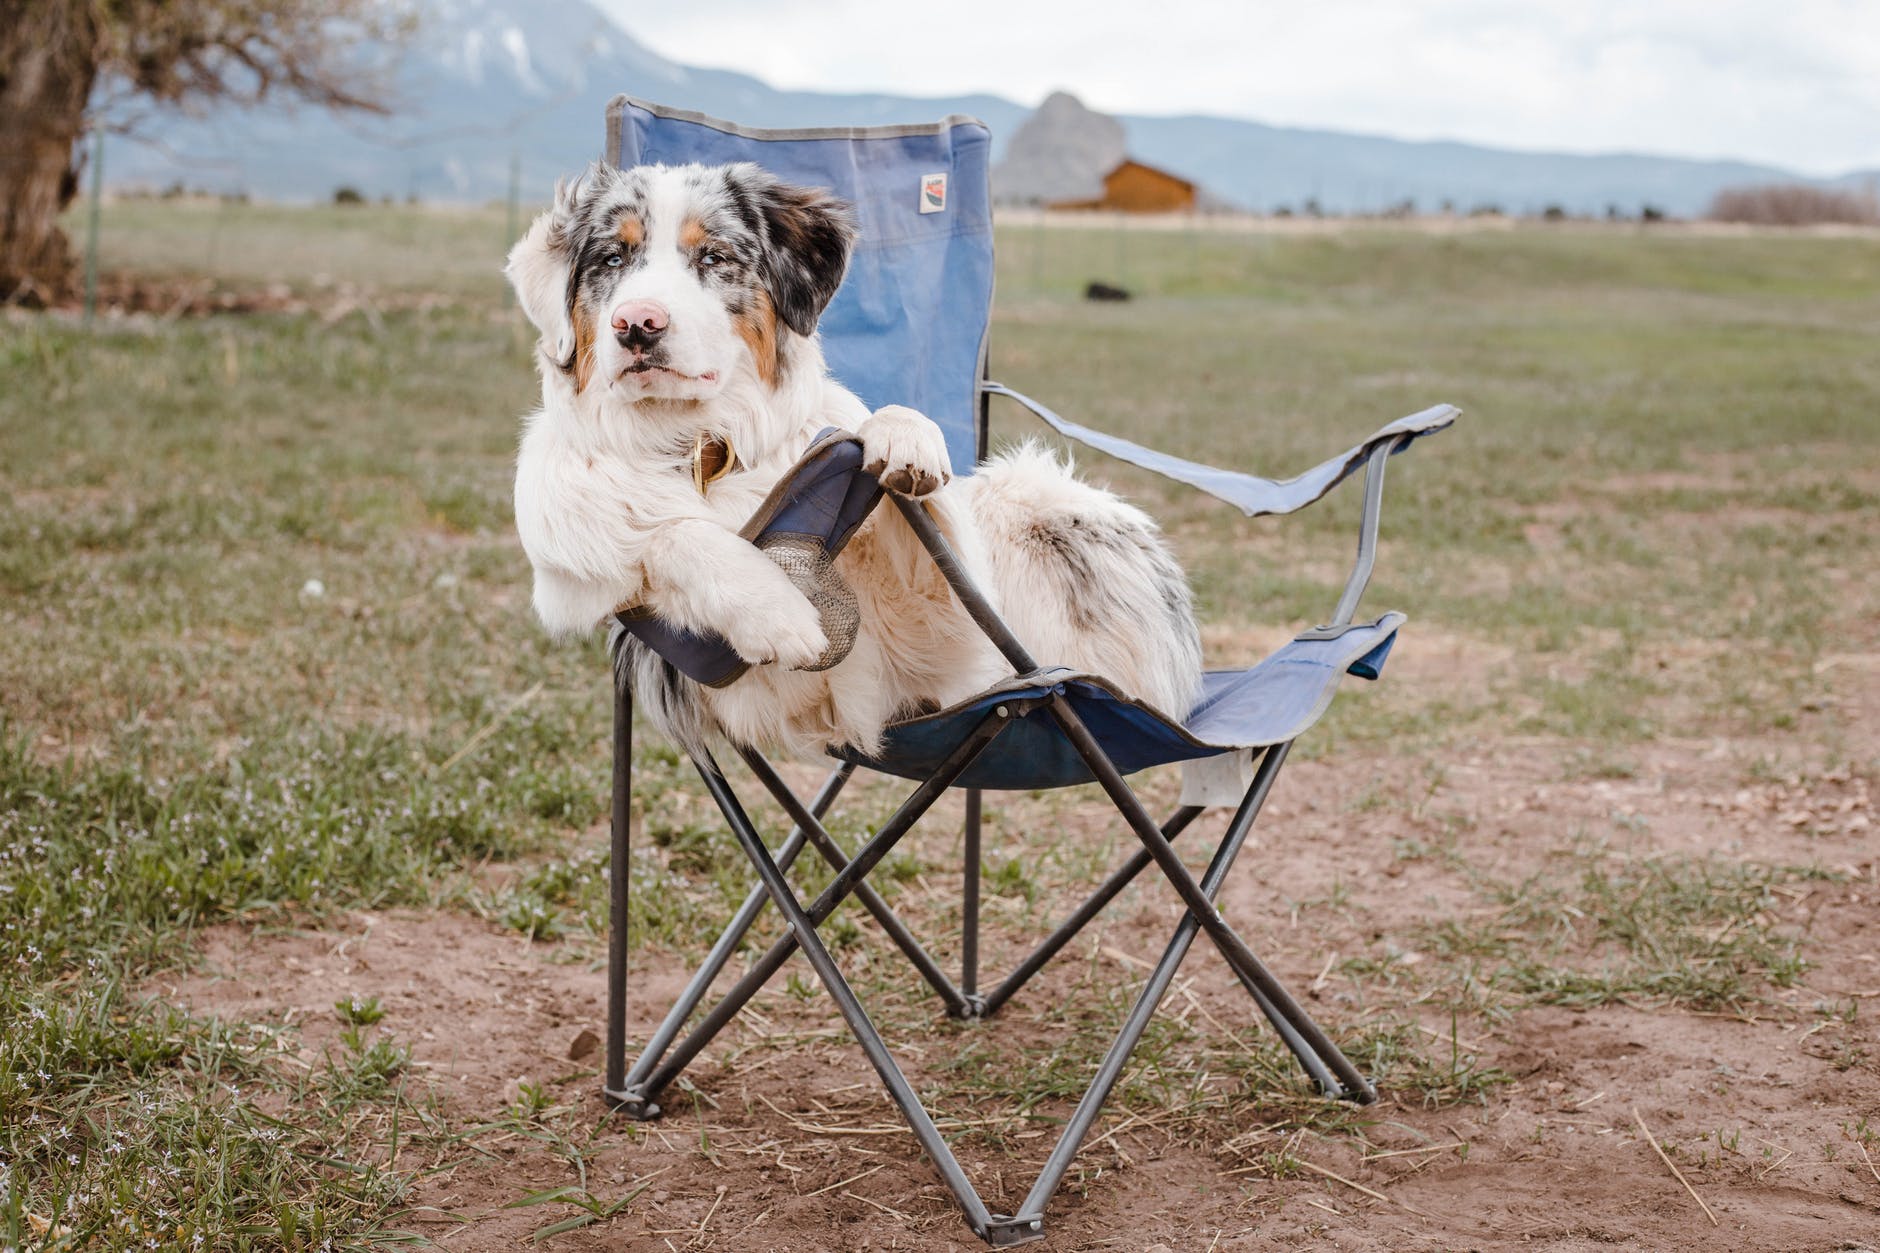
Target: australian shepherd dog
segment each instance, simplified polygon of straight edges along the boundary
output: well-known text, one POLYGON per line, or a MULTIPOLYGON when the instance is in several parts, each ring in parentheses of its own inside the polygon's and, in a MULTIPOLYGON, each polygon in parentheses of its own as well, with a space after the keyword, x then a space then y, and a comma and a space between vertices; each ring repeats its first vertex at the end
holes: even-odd
POLYGON ((1081 481, 1043 446, 1020 446, 955 479, 940 429, 914 410, 892 405, 871 413, 825 369, 816 322, 842 281, 856 233, 850 208, 822 190, 784 184, 754 165, 625 168, 597 165, 564 185, 510 253, 505 271, 539 336, 542 405, 525 419, 514 494, 518 531, 534 571, 534 609, 551 633, 584 632, 623 606, 643 606, 676 627, 720 636, 752 667, 736 682, 714 689, 687 680, 630 639, 624 659, 641 705, 667 734, 689 745, 719 734, 735 743, 816 754, 833 745, 874 752, 888 723, 968 697, 1010 674, 1010 667, 970 619, 897 510, 877 508, 835 562, 857 600, 861 620, 852 649, 832 668, 812 669, 830 646, 820 613, 802 589, 738 531, 818 432, 833 425, 861 438, 864 464, 888 489, 923 498, 963 566, 1038 661, 1100 676, 1179 719, 1200 687, 1199 641, 1186 581, 1149 517, 1109 492, 1081 481))

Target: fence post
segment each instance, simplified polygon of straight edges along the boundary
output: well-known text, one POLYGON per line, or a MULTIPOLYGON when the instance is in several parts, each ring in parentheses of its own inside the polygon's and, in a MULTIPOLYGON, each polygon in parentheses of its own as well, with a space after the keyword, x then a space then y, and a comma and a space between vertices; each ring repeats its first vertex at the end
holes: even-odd
POLYGON ((1041 204, 1038 210, 1034 229, 1033 276, 1034 298, 1044 294, 1046 282, 1046 262, 1045 251, 1047 244, 1047 228, 1045 217, 1046 210, 1041 204))
POLYGON ((92 171, 86 256, 84 308, 84 324, 88 328, 92 325, 95 315, 97 284, 103 162, 103 130, 101 126, 93 131, 92 171))

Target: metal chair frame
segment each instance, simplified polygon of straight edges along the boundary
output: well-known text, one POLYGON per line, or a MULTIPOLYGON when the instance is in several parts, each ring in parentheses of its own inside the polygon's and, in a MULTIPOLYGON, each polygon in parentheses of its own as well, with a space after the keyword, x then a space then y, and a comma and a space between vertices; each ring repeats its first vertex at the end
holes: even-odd
MULTIPOLYGON (((759 880, 629 1069, 626 1033, 633 695, 616 653, 607 1027, 603 1092, 609 1105, 638 1120, 659 1117, 663 1092, 800 948, 977 1235, 996 1248, 1042 1239, 1046 1208, 1197 936, 1205 933, 1322 1094, 1364 1104, 1377 1099, 1372 1086, 1222 917, 1215 903, 1288 755, 1292 740, 1262 748, 1252 779, 1199 880, 1188 869, 1171 844, 1203 811, 1186 805, 1158 824, 1061 691, 1015 698, 995 705, 852 858, 847 856, 820 821, 857 769, 838 764, 807 804, 792 791, 757 750, 741 747, 738 754, 794 825, 773 854, 709 751, 691 755, 695 767, 759 880), (1010 1213, 993 1212, 980 1197, 838 967, 818 929, 850 895, 859 900, 956 1019, 981 1019, 993 1015, 1151 863, 1158 868, 1187 909, 1024 1201, 1010 1213), (981 794, 965 788, 960 978, 955 983, 867 881, 867 877, 978 757, 1018 718, 1050 717, 1082 759, 1142 846, 988 993, 979 990, 981 794), (768 899, 785 919, 788 928, 681 1039, 681 1035, 768 899), (808 904, 795 895, 784 875, 807 846, 836 872, 829 884, 808 904)), ((962 569, 925 508, 912 498, 888 494, 972 618, 1022 679, 1041 669, 962 569)), ((1414 436, 1382 441, 1368 454, 1357 557, 1329 626, 1350 624, 1374 566, 1386 462, 1414 436)))

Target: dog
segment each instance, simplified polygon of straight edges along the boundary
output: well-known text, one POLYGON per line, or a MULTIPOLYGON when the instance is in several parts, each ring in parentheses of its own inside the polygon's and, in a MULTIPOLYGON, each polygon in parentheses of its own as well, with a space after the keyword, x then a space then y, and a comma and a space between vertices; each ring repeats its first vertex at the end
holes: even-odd
POLYGON ((818 432, 833 425, 860 437, 864 465, 888 489, 923 499, 965 570, 1039 661, 1103 676, 1158 709, 1185 715, 1200 685, 1200 652, 1188 583, 1149 517, 1113 494, 1084 482, 1042 445, 1024 445, 955 480, 941 432, 927 417, 899 405, 870 411, 826 371, 815 324, 842 282, 857 233, 851 209, 826 191, 786 184, 754 165, 617 168, 598 163, 566 182, 510 253, 504 270, 536 330, 542 405, 524 419, 515 486, 516 527, 534 571, 534 610, 553 634, 583 633, 624 606, 644 606, 675 627, 721 636, 752 669, 722 689, 692 683, 629 637, 622 657, 638 700, 660 730, 689 747, 715 734, 740 744, 815 755, 835 746, 873 754, 888 723, 957 702, 1010 675, 1010 667, 969 617, 896 509, 875 509, 835 562, 860 608, 855 644, 837 665, 812 670, 830 647, 818 609, 739 529, 818 432))

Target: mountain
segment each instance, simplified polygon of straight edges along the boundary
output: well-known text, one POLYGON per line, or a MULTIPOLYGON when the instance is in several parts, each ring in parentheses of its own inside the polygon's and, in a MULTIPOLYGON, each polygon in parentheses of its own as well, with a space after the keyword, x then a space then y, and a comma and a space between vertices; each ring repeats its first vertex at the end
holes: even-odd
POLYGON ((1114 118, 1089 109, 1073 96, 1061 91, 1053 93, 1013 131, 991 176, 996 195, 1002 203, 1032 204, 1099 199, 1104 194, 1103 178, 1127 156, 1126 128, 1114 118))
POLYGON ((1315 200, 1329 212, 1371 211, 1410 201, 1426 212, 1447 204, 1459 211, 1493 206, 1515 213, 1534 213, 1554 204, 1574 213, 1601 214, 1611 205, 1634 215, 1647 204, 1681 217, 1701 215, 1717 190, 1748 184, 1816 181, 1790 171, 1738 161, 1706 161, 1631 154, 1583 155, 1517 152, 1448 141, 1416 142, 1328 131, 1272 127, 1255 122, 1200 116, 1126 118, 1132 156, 1177 172, 1246 207, 1265 211, 1315 200))
POLYGON ((540 199, 555 180, 601 154, 604 104, 623 91, 679 107, 771 126, 866 125, 969 113, 1000 131, 1015 127, 1028 109, 987 94, 927 99, 879 94, 821 94, 780 91, 746 74, 676 65, 637 42, 584 0, 423 0, 418 32, 397 65, 392 116, 339 115, 288 106, 214 111, 201 118, 162 113, 140 121, 132 139, 110 142, 106 160, 107 183, 115 187, 184 187, 286 200, 327 199, 343 184, 369 195, 469 202, 505 197, 513 160, 520 165, 525 198, 540 199))
MULTIPOLYGON (((513 161, 519 165, 525 199, 540 199, 555 179, 600 153, 604 102, 621 90, 709 114, 770 126, 863 125, 966 113, 989 123, 1006 184, 1034 176, 1050 152, 1014 161, 1001 144, 1007 136, 1021 157, 1019 129, 1032 110, 997 96, 918 97, 783 91, 739 72, 682 66, 652 52, 584 0, 423 0, 421 28, 395 73, 396 110, 391 117, 336 116, 305 108, 221 109, 200 118, 161 113, 139 123, 139 142, 116 140, 107 145, 106 182, 116 187, 174 185, 282 199, 326 199, 343 184, 369 195, 471 202, 504 197, 513 161)), ((1717 189, 1742 183, 1812 181, 1773 167, 1636 155, 1584 156, 1513 152, 1450 142, 1414 142, 1205 116, 1119 118, 1128 154, 1187 177, 1229 202, 1263 211, 1315 201, 1328 212, 1375 210, 1411 199, 1422 209, 1495 205, 1515 213, 1557 204, 1571 211, 1598 213, 1613 204, 1630 213, 1649 203, 1678 216, 1699 214, 1717 189)), ((1880 176, 1869 170, 1824 183, 1860 187, 1880 176)))

